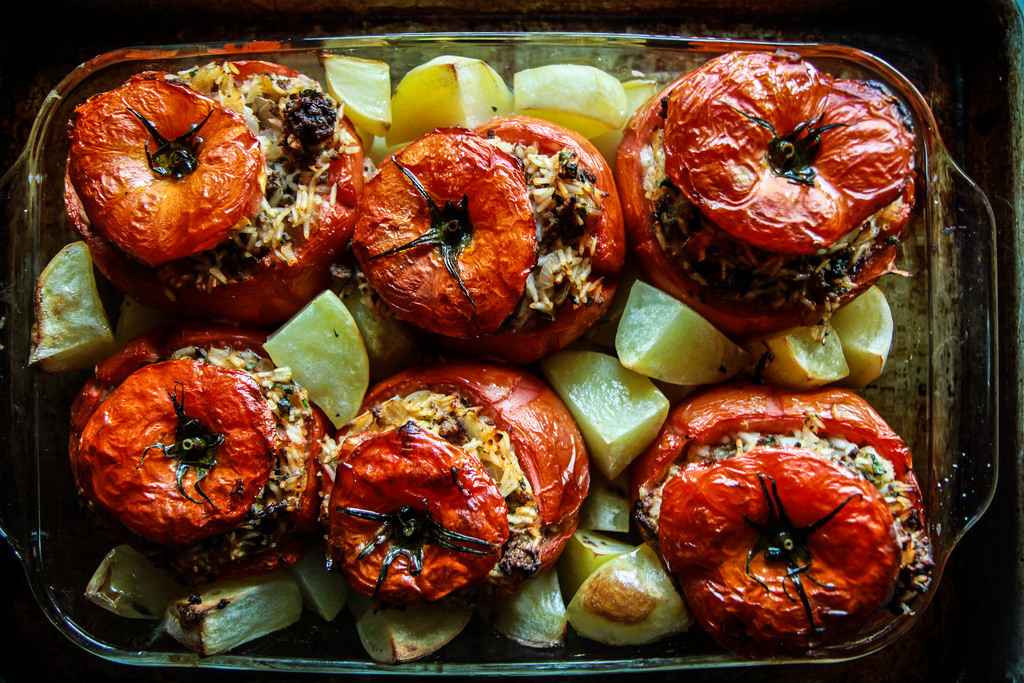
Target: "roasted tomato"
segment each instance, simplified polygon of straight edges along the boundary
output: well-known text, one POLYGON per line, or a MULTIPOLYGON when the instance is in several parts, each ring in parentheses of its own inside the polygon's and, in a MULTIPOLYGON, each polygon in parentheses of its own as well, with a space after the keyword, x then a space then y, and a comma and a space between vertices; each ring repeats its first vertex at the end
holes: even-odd
POLYGON ((94 96, 77 108, 68 130, 71 138, 64 195, 70 222, 89 244, 95 262, 114 285, 151 305, 177 312, 267 325, 286 319, 330 282, 329 266, 351 236, 363 180, 363 155, 353 128, 315 81, 281 65, 257 61, 214 63, 175 74, 149 72, 135 76, 120 88, 94 96))
POLYGON ((682 404, 671 415, 655 443, 632 467, 636 517, 641 529, 657 543, 666 564, 678 582, 696 619, 724 646, 746 654, 796 653, 849 636, 889 608, 898 615, 931 585, 932 551, 919 488, 911 468, 911 454, 903 442, 861 397, 841 388, 796 395, 765 387, 736 385, 713 389, 682 404))
POLYGON ((904 105, 877 83, 832 78, 792 53, 733 53, 724 54, 676 81, 638 110, 627 126, 616 163, 627 226, 642 269, 655 284, 688 303, 729 334, 744 336, 805 323, 816 323, 893 268, 897 247, 914 205, 914 137, 904 105))
POLYGON ((437 131, 421 138, 384 165, 367 187, 366 208, 357 225, 353 248, 371 284, 400 317, 441 336, 447 346, 463 351, 526 364, 561 348, 578 338, 610 305, 624 257, 622 214, 611 170, 594 146, 577 134, 541 120, 516 116, 495 119, 476 131, 437 131))
POLYGON ((588 459, 582 437, 561 401, 541 381, 522 371, 497 366, 454 364, 403 372, 373 387, 364 403, 365 411, 344 428, 324 452, 329 548, 353 588, 387 603, 433 601, 466 587, 485 583, 506 589, 555 562, 577 525, 579 509, 589 487, 588 459))
POLYGON ((275 369, 261 349, 266 335, 230 328, 187 328, 176 331, 162 329, 131 341, 122 351, 100 364, 73 404, 69 450, 72 469, 81 495, 138 535, 169 547, 170 561, 183 576, 195 580, 258 568, 269 568, 298 558, 293 534, 311 531, 316 521, 319 494, 318 459, 327 424, 321 412, 310 405, 304 389, 292 382, 286 369, 275 369))

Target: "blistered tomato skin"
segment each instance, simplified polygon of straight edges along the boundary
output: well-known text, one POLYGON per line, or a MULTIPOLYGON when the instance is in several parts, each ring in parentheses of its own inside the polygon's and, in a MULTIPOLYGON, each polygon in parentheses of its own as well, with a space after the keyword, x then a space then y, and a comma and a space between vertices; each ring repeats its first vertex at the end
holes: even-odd
POLYGON ((834 80, 794 54, 733 52, 711 61, 686 78, 686 86, 675 89, 670 97, 665 128, 666 168, 669 177, 714 224, 746 243, 777 253, 808 254, 830 245, 901 194, 913 171, 914 136, 903 121, 894 97, 864 82, 834 80), (772 140, 791 135, 802 124, 808 131, 825 126, 834 126, 820 133, 819 148, 807 165, 799 164, 796 171, 810 171, 809 182, 796 181, 772 160, 772 140))
POLYGON ((340 461, 331 500, 330 542, 352 587, 383 602, 396 604, 436 600, 484 579, 500 558, 500 551, 509 534, 507 505, 496 487, 479 462, 445 440, 410 424, 363 440, 340 461), (427 516, 435 523, 452 532, 471 537, 480 542, 465 544, 475 552, 459 552, 422 538, 403 539, 398 528, 389 530, 389 542, 379 543, 368 555, 359 556, 382 530, 382 523, 347 514, 346 507, 388 514, 402 507, 427 516), (400 555, 381 573, 389 550, 404 543, 414 552, 422 551, 422 570, 415 574, 410 558, 400 555))
MULTIPOLYGON (((737 338, 819 321, 819 312, 798 305, 773 308, 717 295, 686 274, 663 249, 653 225, 654 203, 647 197, 643 182, 653 134, 664 129, 667 176, 710 221, 739 241, 778 254, 807 254, 829 245, 858 227, 870 214, 885 208, 883 234, 899 238, 908 222, 915 202, 914 140, 894 97, 866 83, 831 78, 791 56, 762 53, 729 53, 676 80, 640 108, 627 124, 615 164, 627 232, 643 273, 652 283, 688 304, 721 330, 737 338), (813 186, 778 175, 767 160, 772 133, 740 112, 768 121, 784 137, 799 116, 825 114, 818 125, 843 124, 820 133, 820 148, 813 161, 813 186)), ((897 251, 896 245, 879 248, 851 278, 852 286, 838 302, 849 301, 894 267, 897 251)))
POLYGON ((83 429, 74 465, 78 482, 88 497, 113 514, 130 530, 157 543, 178 546, 229 530, 246 516, 254 499, 269 478, 277 436, 273 415, 254 381, 242 372, 222 369, 185 359, 154 363, 133 373, 102 402, 83 429), (189 417, 196 419, 212 433, 224 436, 224 444, 216 449, 216 464, 197 486, 195 470, 188 470, 183 480, 184 494, 176 483, 175 463, 158 448, 147 449, 150 445, 174 443, 178 420, 170 394, 183 405, 189 417), (210 500, 202 497, 198 485, 210 500))
POLYGON ((631 483, 634 500, 649 493, 663 481, 672 465, 684 458, 689 447, 694 444, 715 443, 725 435, 742 431, 787 434, 801 430, 809 413, 815 415, 822 423, 821 433, 831 437, 840 437, 860 445, 872 446, 893 465, 896 478, 916 484, 912 468, 912 455, 905 443, 864 399, 848 389, 835 388, 799 393, 765 385, 730 384, 720 386, 693 396, 673 410, 654 443, 631 466, 631 483))
MULTIPOLYGON (((162 328, 132 340, 120 352, 100 363, 72 405, 69 451, 74 478, 83 495, 140 535, 160 543, 180 546, 228 530, 243 519, 268 478, 281 438, 265 398, 247 374, 185 359, 167 360, 175 350, 191 346, 249 350, 261 355, 266 333, 225 326, 189 326, 178 328, 162 328), (174 462, 157 449, 148 451, 143 462, 142 449, 156 442, 174 440, 173 425, 167 420, 175 413, 168 393, 176 389, 178 398, 183 396, 186 415, 197 418, 214 433, 224 428, 225 445, 216 451, 217 463, 200 485, 217 507, 213 509, 194 488, 193 470, 188 470, 183 481, 185 492, 202 504, 186 500, 177 488, 174 462), (230 480, 232 486, 226 494, 218 482, 230 480), (265 436, 263 445, 256 449, 257 435, 265 436)), ((295 534, 313 530, 319 506, 318 458, 322 438, 330 429, 321 411, 314 407, 307 425, 308 455, 305 486, 290 517, 295 534)), ((270 570, 296 561, 301 556, 302 538, 286 537, 276 547, 226 568, 225 576, 238 576, 270 570)))
POLYGON ((525 183, 517 161, 468 130, 444 129, 428 133, 385 161, 365 189, 364 204, 355 228, 353 251, 370 283, 396 316, 430 332, 449 337, 470 338, 496 331, 518 304, 529 272, 535 261, 536 229, 525 183), (431 208, 396 163, 396 159, 420 181, 438 209, 467 200, 468 221, 460 221, 459 230, 464 232, 453 255, 465 292, 443 261, 440 247, 431 243, 391 253, 432 231, 431 208))
POLYGON ((803 430, 812 415, 821 438, 842 438, 860 447, 871 447, 890 464, 910 509, 903 527, 925 528, 921 493, 914 476, 910 450, 864 399, 849 390, 833 388, 799 394, 761 385, 734 384, 712 388, 685 401, 673 411, 653 445, 631 465, 632 493, 640 529, 654 542, 683 591, 695 618, 725 647, 750 655, 795 653, 848 636, 873 618, 893 595, 902 561, 892 513, 878 489, 857 473, 797 445, 789 447, 759 445, 746 452, 719 460, 701 460, 693 451, 697 446, 720 443, 728 435, 744 432, 786 436, 803 430), (795 554, 770 556, 769 547, 783 548, 784 538, 775 532, 784 528, 796 543, 795 554))
POLYGON ((540 516, 544 525, 559 525, 559 533, 549 536, 541 550, 542 569, 554 562, 576 527, 579 510, 589 489, 589 466, 586 448, 580 433, 567 409, 554 392, 532 374, 513 368, 480 364, 461 363, 405 371, 373 387, 363 403, 366 408, 397 395, 403 396, 422 389, 443 393, 455 393, 464 397, 469 405, 481 407, 481 413, 493 420, 498 429, 508 433, 522 469, 539 503, 540 516))
MULTIPOLYGON (((370 410, 376 405, 396 396, 404 396, 423 390, 461 396, 467 405, 479 407, 481 415, 492 420, 497 429, 507 433, 521 468, 535 497, 542 526, 542 541, 538 550, 539 572, 556 562, 568 540, 576 530, 580 508, 589 488, 588 458, 583 440, 568 411, 554 392, 532 375, 514 368, 479 364, 451 364, 405 371, 374 386, 364 400, 363 409, 370 410)), ((331 545, 343 555, 341 562, 352 563, 352 551, 357 555, 361 550, 341 536, 343 528, 336 525, 338 500, 349 498, 340 467, 333 480, 326 471, 323 475, 323 484, 331 498, 331 545)), ((444 441, 418 432, 415 437, 416 444, 425 443, 438 452, 462 451, 444 441)), ((368 579, 376 580, 381 563, 375 562, 357 571, 366 576, 358 584, 374 590, 368 579)), ((382 487, 379 512, 391 513, 401 507, 399 500, 385 500, 387 492, 396 486, 382 487)), ((402 443, 382 438, 393 432, 386 432, 372 447, 377 450, 399 447, 402 443)), ((346 441, 338 458, 339 463, 346 461, 353 447, 346 441)), ((500 553, 490 558, 489 570, 501 559, 500 553)), ((467 519, 484 513, 463 511, 467 519)), ((411 599, 417 594, 406 592, 403 599, 411 599)), ((400 564, 395 569, 402 572, 407 565, 400 564)), ((474 574, 476 582, 487 577, 474 574)), ((350 440, 362 444, 364 438, 350 440)), ((424 595, 439 595, 435 590, 424 595)))
MULTIPOLYGON (((307 239, 294 243, 295 262, 290 265, 281 261, 265 262, 247 278, 203 291, 193 286, 167 287, 156 272, 128 249, 122 249, 95 225, 95 213, 84 203, 71 174, 72 166, 70 158, 65 179, 65 204, 70 223, 89 245, 94 262, 104 275, 121 291, 129 292, 145 304, 185 315, 224 319, 254 325, 270 325, 284 321, 330 284, 330 266, 351 238, 363 186, 363 154, 361 148, 352 152, 340 150, 327 169, 328 185, 335 188, 335 204, 324 203, 307 239)), ((255 74, 265 73, 296 77, 298 72, 278 64, 256 60, 233 62, 238 69, 237 80, 242 81, 255 74)), ((226 227, 229 231, 242 218, 253 215, 257 211, 263 191, 262 181, 247 212, 239 215, 226 227)), ((236 175, 227 175, 219 181, 226 187, 236 186, 243 179, 236 175)), ((354 128, 347 118, 341 122, 352 140, 359 140, 354 128)), ((265 174, 263 157, 257 142, 255 149, 260 156, 261 172, 265 174)), ((211 248, 222 242, 222 238, 202 249, 211 248)))
POLYGON ((240 116, 183 85, 169 82, 163 72, 146 72, 135 76, 118 88, 94 96, 77 108, 69 128, 71 141, 68 160, 68 177, 97 233, 148 266, 155 266, 212 248, 224 240, 236 223, 257 211, 265 180, 265 161, 257 139, 240 116), (165 139, 174 140, 205 119, 197 134, 195 170, 182 178, 157 175, 147 159, 147 150, 153 154, 159 145, 130 109, 150 120, 165 139))
POLYGON ((500 332, 464 342, 455 341, 447 345, 457 350, 475 355, 488 356, 516 363, 530 363, 563 348, 577 339, 605 313, 611 304, 625 256, 625 236, 620 202, 611 168, 589 141, 576 133, 541 120, 523 116, 510 116, 496 119, 477 129, 478 134, 485 137, 494 135, 508 142, 536 146, 540 154, 551 156, 566 148, 576 153, 580 166, 596 176, 595 186, 605 194, 599 214, 588 219, 581 244, 593 240, 595 247, 591 260, 592 275, 603 278, 598 300, 576 308, 569 300, 556 310, 554 321, 541 321, 515 332, 500 332))
POLYGON ((796 653, 856 631, 891 598, 899 565, 899 548, 893 534, 893 519, 877 488, 810 453, 759 448, 713 465, 688 469, 666 485, 661 511, 659 543, 665 562, 684 590, 689 607, 702 626, 722 645, 746 655, 796 653), (760 477, 775 487, 793 528, 806 528, 823 519, 828 520, 806 538, 807 568, 799 574, 799 588, 789 574, 794 566, 780 560, 769 560, 764 552, 756 553, 747 569, 748 556, 758 543, 759 533, 751 523, 764 524, 771 518, 770 501, 762 491, 760 477), (807 606, 798 595, 801 590, 806 594, 807 606))

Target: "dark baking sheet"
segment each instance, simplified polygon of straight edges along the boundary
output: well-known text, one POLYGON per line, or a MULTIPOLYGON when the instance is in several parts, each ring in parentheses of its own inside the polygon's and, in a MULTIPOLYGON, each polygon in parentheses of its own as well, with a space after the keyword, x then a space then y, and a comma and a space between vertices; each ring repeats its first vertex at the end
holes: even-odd
MULTIPOLYGON (((1024 208, 1024 171, 1019 148, 1023 126, 1020 103, 1022 21, 1016 3, 976 1, 945 8, 942 3, 769 0, 609 1, 561 1, 553 5, 534 1, 348 2, 277 0, 202 2, 97 2, 28 6, 28 22, 8 23, 0 54, 0 169, 13 163, 43 96, 65 73, 92 55, 127 45, 288 36, 422 30, 588 30, 840 42, 878 54, 915 80, 942 82, 930 100, 952 154, 990 196, 1000 227, 1001 412, 1002 480, 993 508, 954 555, 937 598, 912 632, 896 646, 857 662, 831 666, 685 674, 697 680, 999 680, 1024 677, 1022 560, 1019 479, 1021 437, 1020 368, 1021 215, 1024 208)), ((37 609, 14 562, 7 561, 3 573, 11 598, 2 602, 9 630, 3 646, 17 657, 4 657, 0 670, 14 676, 29 661, 33 678, 70 680, 101 677, 138 679, 148 672, 103 663, 65 643, 37 609)), ((4 442, 14 406, 0 404, 0 442, 4 442)), ((1 500, 6 518, 18 520, 20 512, 1 500)))

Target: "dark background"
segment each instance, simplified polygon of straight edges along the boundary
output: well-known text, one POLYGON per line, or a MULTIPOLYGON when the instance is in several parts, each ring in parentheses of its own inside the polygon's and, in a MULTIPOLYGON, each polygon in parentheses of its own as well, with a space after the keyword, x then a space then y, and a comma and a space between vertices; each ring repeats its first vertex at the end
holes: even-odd
MULTIPOLYGON (((1019 402, 1020 184, 1020 131, 1019 94, 1021 19, 1014 3, 981 1, 956 3, 795 0, 692 0, 685 2, 638 0, 631 2, 560 0, 556 3, 458 0, 443 3, 262 0, 251 2, 94 2, 19 4, 17 11, 7 8, 0 57, 0 171, 12 164, 27 137, 35 113, 46 92, 79 63, 106 50, 131 45, 417 30, 589 30, 761 38, 818 39, 847 43, 882 55, 912 48, 916 41, 935 49, 955 80, 950 108, 938 116, 955 134, 944 136, 992 201, 1000 227, 1001 405, 1001 483, 993 508, 953 556, 934 603, 906 639, 878 654, 846 664, 673 674, 694 681, 898 681, 986 681, 1022 679, 1021 580, 1018 483, 1021 414, 1019 402)), ((111 664, 76 649, 47 622, 30 595, 22 570, 11 554, 0 550, 0 623, 6 626, 0 642, 0 680, 282 680, 283 676, 211 671, 139 669, 111 664)))

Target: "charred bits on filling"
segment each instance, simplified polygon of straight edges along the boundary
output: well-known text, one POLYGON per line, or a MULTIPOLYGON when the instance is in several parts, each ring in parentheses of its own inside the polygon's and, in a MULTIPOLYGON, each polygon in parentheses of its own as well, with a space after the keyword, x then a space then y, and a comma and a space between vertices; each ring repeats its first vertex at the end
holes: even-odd
POLYGON ((324 142, 333 135, 337 119, 337 107, 319 91, 314 89, 305 89, 298 93, 290 95, 284 111, 284 126, 287 145, 292 149, 298 151, 306 151, 324 142))

